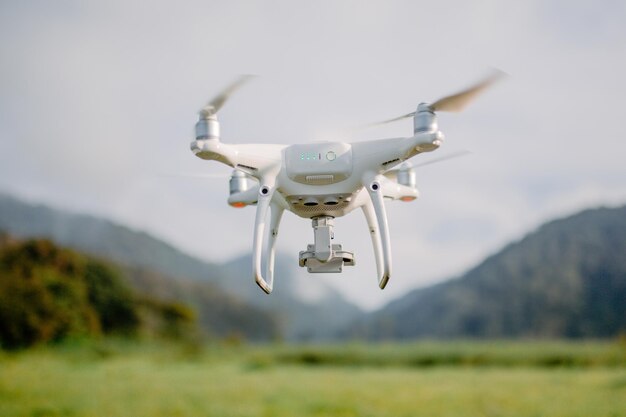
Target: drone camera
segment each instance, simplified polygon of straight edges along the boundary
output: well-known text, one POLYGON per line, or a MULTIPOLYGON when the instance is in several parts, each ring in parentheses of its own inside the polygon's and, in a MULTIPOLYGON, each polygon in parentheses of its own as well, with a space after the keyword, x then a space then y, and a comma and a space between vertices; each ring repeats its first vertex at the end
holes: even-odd
POLYGON ((314 244, 307 245, 307 250, 299 252, 299 266, 306 267, 309 273, 338 273, 342 272, 344 266, 353 266, 355 262, 353 253, 342 250, 342 245, 330 243, 334 238, 333 230, 333 225, 334 218, 330 216, 320 216, 312 219, 312 225, 314 229, 314 244))

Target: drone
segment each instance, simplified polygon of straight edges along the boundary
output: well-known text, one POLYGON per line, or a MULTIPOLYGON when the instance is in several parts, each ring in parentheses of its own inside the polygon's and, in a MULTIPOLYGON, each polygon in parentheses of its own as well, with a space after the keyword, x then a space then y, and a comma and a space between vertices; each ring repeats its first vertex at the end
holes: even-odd
POLYGON ((437 150, 445 138, 438 126, 436 112, 459 112, 480 93, 501 77, 503 73, 495 72, 483 80, 464 90, 430 103, 420 103, 415 111, 370 125, 384 124, 413 117, 413 136, 349 143, 332 141, 289 145, 269 144, 231 144, 222 142, 217 114, 234 92, 250 79, 249 75, 242 76, 229 85, 200 110, 199 119, 195 126, 195 140, 191 142, 191 151, 200 159, 218 161, 234 169, 230 178, 228 204, 236 208, 257 205, 253 234, 252 268, 255 282, 267 295, 272 292, 274 281, 275 247, 282 215, 287 210, 302 218, 311 219, 315 243, 307 245, 307 249, 299 252, 299 265, 311 273, 341 273, 344 266, 355 266, 354 253, 343 250, 340 244, 334 243, 334 220, 360 208, 365 216, 374 251, 378 284, 382 290, 386 287, 392 272, 390 235, 385 205, 386 200, 414 201, 419 195, 414 168, 408 161, 416 155, 437 150), (263 258, 266 266, 262 271, 263 258))

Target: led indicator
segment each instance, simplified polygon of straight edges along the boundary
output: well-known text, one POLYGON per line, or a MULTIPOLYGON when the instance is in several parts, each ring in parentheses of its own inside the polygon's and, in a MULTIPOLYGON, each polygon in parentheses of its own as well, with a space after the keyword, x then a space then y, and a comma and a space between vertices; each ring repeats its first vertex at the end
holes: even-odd
POLYGON ((300 154, 300 159, 303 160, 311 161, 311 160, 315 161, 316 160, 321 160, 321 153, 317 153, 305 152, 300 154))

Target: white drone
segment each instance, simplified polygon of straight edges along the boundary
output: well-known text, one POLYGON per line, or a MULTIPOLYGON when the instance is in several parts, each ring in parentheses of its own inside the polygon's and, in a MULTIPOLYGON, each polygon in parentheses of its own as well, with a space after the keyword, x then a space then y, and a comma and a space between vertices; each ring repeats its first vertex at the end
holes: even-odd
POLYGON ((384 200, 414 201, 418 196, 413 167, 406 161, 418 154, 435 150, 441 145, 444 136, 437 126, 436 111, 460 111, 479 93, 502 75, 498 72, 466 90, 431 103, 420 103, 415 111, 380 123, 386 123, 411 117, 415 120, 413 136, 352 143, 328 142, 288 145, 266 144, 227 144, 220 141, 219 123, 216 115, 233 92, 251 77, 243 76, 225 89, 201 110, 195 129, 196 137, 190 148, 197 157, 207 160, 215 160, 234 168, 230 181, 230 195, 227 202, 234 207, 257 205, 253 241, 253 273, 256 282, 267 295, 273 290, 275 246, 283 210, 288 210, 301 217, 311 219, 315 242, 299 253, 299 264, 312 273, 342 272, 343 266, 353 266, 355 261, 353 253, 342 250, 341 244, 332 244, 334 219, 345 215, 358 208, 362 209, 366 219, 374 250, 379 288, 384 289, 391 275, 391 252, 389 231, 384 200), (265 274, 261 273, 263 254, 266 260, 265 274))

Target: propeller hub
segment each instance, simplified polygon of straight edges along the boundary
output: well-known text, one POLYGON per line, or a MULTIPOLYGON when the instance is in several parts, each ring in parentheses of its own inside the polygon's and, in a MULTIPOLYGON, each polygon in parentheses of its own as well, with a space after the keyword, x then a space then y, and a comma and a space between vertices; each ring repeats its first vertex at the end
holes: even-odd
POLYGON ((219 123, 215 114, 211 114, 202 109, 199 115, 199 119, 195 126, 195 132, 196 140, 218 139, 219 141, 220 135, 220 127, 219 123))
POLYGON ((216 113, 216 111, 214 107, 212 106, 206 106, 200 110, 199 113, 199 117, 202 118, 208 118, 215 115, 216 113))
POLYGON ((398 169, 397 176, 397 181, 399 184, 414 188, 416 187, 416 175, 411 163, 407 161, 403 162, 398 169))
POLYGON ((418 105, 418 106, 416 111, 414 115, 414 134, 426 132, 434 132, 438 130, 437 117, 429 103, 422 103, 418 105))
POLYGON ((251 188, 251 184, 248 178, 244 172, 238 170, 234 170, 231 175, 229 182, 229 189, 230 195, 236 194, 247 190, 251 188))
POLYGON ((419 104, 417 108, 417 112, 425 111, 434 112, 434 111, 432 108, 430 103, 427 103, 423 102, 419 104))

